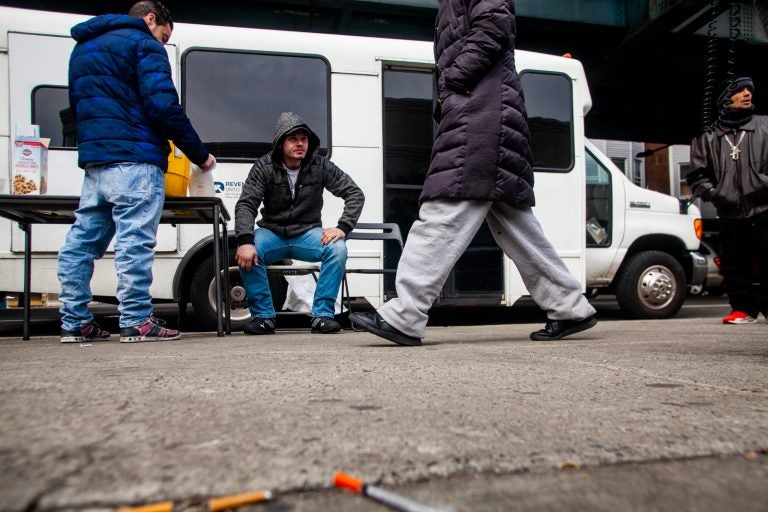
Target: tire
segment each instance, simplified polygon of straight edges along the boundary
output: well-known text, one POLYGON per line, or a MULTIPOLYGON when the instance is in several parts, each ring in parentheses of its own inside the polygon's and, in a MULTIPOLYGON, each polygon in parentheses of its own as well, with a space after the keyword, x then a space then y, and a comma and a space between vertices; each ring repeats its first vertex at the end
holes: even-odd
MULTIPOLYGON (((215 311, 216 294, 214 270, 214 258, 212 254, 203 261, 195 272, 190 287, 190 299, 196 315, 201 323, 208 329, 217 330, 217 319, 215 311)), ((250 314, 247 304, 246 296, 239 270, 235 262, 233 253, 229 263, 229 287, 230 309, 230 316, 233 331, 241 331, 250 320, 250 314)), ((274 304, 283 304, 287 293, 287 281, 281 276, 268 276, 274 304)))
POLYGON ((686 296, 686 281, 683 269, 679 262, 673 257, 667 253, 659 251, 646 251, 633 255, 622 267, 616 280, 616 298, 619 305, 625 315, 630 318, 647 319, 659 319, 673 317, 681 308, 686 296))

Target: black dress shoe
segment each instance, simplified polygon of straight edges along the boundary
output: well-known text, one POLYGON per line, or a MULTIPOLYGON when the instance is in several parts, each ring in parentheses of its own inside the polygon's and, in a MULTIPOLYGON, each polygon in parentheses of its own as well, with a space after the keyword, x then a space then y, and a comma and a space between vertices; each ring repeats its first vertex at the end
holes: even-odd
POLYGON ((530 338, 533 340, 541 341, 558 340, 570 335, 589 329, 597 324, 597 320, 594 315, 581 320, 547 320, 545 327, 542 329, 531 333, 530 338))
POLYGON ((413 346, 421 345, 421 339, 404 334, 387 323, 376 311, 364 313, 352 313, 349 318, 353 326, 389 340, 400 345, 413 346))

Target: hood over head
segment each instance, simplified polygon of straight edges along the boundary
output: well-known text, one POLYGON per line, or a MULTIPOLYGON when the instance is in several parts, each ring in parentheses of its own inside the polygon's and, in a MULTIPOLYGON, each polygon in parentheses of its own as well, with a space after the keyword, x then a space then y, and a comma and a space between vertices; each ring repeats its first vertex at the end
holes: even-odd
POLYGON ((298 130, 306 130, 309 140, 309 147, 304 161, 310 161, 315 155, 319 148, 320 142, 319 137, 313 132, 302 118, 298 114, 291 112, 284 112, 279 117, 276 126, 273 142, 272 160, 278 162, 282 162, 282 141, 284 137, 298 130))
POLYGON ((120 14, 109 14, 98 16, 74 26, 71 30, 72 37, 78 42, 82 42, 87 41, 108 32, 118 29, 131 28, 143 31, 154 38, 150 29, 142 18, 120 14))

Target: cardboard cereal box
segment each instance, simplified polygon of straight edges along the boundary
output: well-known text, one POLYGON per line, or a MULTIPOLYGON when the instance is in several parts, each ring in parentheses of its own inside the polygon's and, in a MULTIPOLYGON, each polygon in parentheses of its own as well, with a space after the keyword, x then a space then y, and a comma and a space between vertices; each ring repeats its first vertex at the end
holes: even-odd
POLYGON ((14 141, 10 188, 12 194, 18 195, 27 194, 41 195, 47 193, 47 174, 48 146, 50 139, 40 139, 39 134, 39 127, 36 125, 16 126, 16 137, 14 141))

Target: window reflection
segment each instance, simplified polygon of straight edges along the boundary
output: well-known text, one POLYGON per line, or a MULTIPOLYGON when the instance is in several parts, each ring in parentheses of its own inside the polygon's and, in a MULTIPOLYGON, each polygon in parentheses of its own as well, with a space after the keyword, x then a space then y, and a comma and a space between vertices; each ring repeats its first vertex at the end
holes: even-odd
POLYGON ((535 171, 569 171, 574 165, 572 85, 568 76, 558 74, 535 72, 523 72, 520 77, 525 96, 525 101, 531 137, 535 171))
POLYGON ((591 153, 586 152, 586 243, 588 247, 607 247, 611 245, 612 236, 612 197, 611 174, 591 153))
POLYGON ((321 57, 204 50, 190 50, 183 55, 183 101, 187 114, 207 147, 217 158, 252 159, 262 155, 271 149, 276 121, 282 112, 290 111, 298 113, 318 135, 325 154, 330 143, 329 65, 321 57))
MULTIPOLYGON (((412 224, 418 217, 420 192, 429 166, 434 135, 434 124, 432 116, 434 109, 434 76, 431 71, 413 70, 385 69, 383 78, 384 90, 384 195, 385 221, 397 223, 406 239, 412 224)), ((487 225, 483 225, 453 269, 438 300, 437 304, 452 304, 461 303, 463 297, 472 297, 471 303, 485 300, 496 305, 500 301, 503 271, 502 252, 496 244, 487 225)), ((400 256, 399 248, 389 248, 385 247, 385 266, 395 267, 400 256)), ((385 295, 388 299, 394 295, 394 276, 388 276, 385 280, 385 295)))
POLYGON ((387 70, 384 74, 384 134, 385 156, 384 165, 386 184, 391 185, 396 184, 422 186, 429 165, 433 135, 433 74, 428 72, 399 71, 387 70))
POLYGON ((40 125, 40 137, 50 139, 49 147, 54 148, 68 147, 72 148, 76 147, 74 118, 72 118, 69 106, 68 88, 61 86, 38 86, 32 90, 32 124, 40 125))

